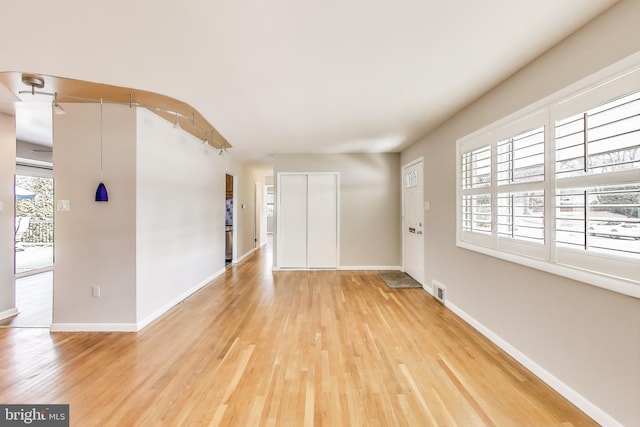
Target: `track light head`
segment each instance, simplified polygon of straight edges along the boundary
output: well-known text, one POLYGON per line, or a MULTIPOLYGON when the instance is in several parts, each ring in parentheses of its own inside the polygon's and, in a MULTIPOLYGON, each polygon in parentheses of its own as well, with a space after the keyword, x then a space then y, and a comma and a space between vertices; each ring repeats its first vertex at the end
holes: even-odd
POLYGON ((54 114, 59 115, 66 114, 66 111, 58 104, 57 99, 57 93, 55 93, 54 96, 53 104, 53 108, 54 114))
POLYGON ((176 111, 175 116, 176 116, 175 120, 174 125, 173 124, 174 129, 181 129, 181 127, 179 121, 179 115, 176 111))

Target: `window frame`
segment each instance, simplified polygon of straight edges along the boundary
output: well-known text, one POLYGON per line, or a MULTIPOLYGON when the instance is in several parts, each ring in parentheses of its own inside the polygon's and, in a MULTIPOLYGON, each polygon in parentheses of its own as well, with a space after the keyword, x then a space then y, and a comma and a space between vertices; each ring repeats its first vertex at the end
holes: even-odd
POLYGON ((456 145, 456 246, 478 252, 631 296, 640 299, 640 263, 638 258, 590 252, 557 245, 555 236, 557 190, 580 187, 601 186, 605 184, 640 183, 640 168, 626 171, 557 178, 555 167, 555 131, 556 121, 593 108, 600 104, 640 90, 640 56, 639 52, 537 102, 462 138, 458 139, 456 145), (544 181, 498 184, 498 143, 528 130, 533 130, 536 123, 542 123, 545 138, 544 147, 544 181), (544 191, 544 243, 501 237, 498 226, 498 194, 517 193, 523 191, 544 191), (464 230, 462 220, 463 196, 491 193, 492 220, 491 235, 486 235, 464 230), (487 145, 491 146, 491 187, 463 188, 462 155, 487 145))

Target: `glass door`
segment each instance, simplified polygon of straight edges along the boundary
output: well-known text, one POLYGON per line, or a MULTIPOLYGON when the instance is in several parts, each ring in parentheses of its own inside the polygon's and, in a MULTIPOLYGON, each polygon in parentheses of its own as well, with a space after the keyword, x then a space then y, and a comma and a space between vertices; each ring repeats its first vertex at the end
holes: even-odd
POLYGON ((17 277, 38 273, 49 270, 53 267, 53 249, 54 239, 53 232, 54 228, 53 191, 53 178, 44 176, 16 175, 15 184, 15 227, 14 231, 15 243, 15 273, 17 277))

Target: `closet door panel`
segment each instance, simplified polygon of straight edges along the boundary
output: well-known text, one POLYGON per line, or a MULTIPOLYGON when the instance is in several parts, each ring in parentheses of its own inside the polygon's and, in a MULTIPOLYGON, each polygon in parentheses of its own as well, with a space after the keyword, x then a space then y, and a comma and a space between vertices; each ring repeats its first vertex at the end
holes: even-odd
POLYGON ((308 268, 337 268, 337 174, 308 174, 307 195, 308 213, 307 232, 308 268))
POLYGON ((283 174, 280 178, 278 191, 279 197, 278 215, 279 219, 277 232, 278 236, 277 257, 277 263, 280 268, 307 268, 307 176, 283 174))

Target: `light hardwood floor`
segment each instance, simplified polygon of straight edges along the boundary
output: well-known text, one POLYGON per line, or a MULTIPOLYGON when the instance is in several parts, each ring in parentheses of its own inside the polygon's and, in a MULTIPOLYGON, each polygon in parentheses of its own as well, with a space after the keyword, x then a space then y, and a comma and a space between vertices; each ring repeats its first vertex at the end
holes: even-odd
POLYGON ((139 333, 51 333, 45 329, 0 329, 0 403, 70 403, 72 426, 391 426, 591 426, 598 425, 420 289, 389 290, 374 272, 323 271, 309 272, 270 272, 271 252, 264 248, 211 283, 139 333))

